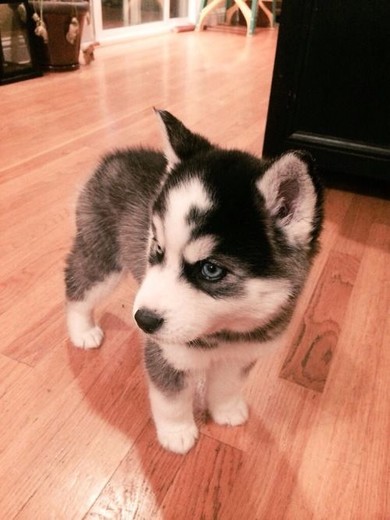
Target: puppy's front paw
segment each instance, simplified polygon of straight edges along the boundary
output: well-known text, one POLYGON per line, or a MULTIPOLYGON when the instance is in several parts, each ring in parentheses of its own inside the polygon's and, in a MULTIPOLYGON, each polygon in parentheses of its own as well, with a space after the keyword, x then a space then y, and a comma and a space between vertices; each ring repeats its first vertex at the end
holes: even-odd
POLYGON ((76 347, 86 349, 91 349, 98 348, 101 344, 103 340, 104 334, 102 330, 99 326, 95 326, 83 332, 73 332, 70 337, 71 341, 76 347))
POLYGON ((247 421, 249 414, 248 406, 242 398, 238 398, 231 401, 213 407, 210 411, 211 415, 213 419, 217 424, 224 425, 237 426, 243 424, 247 421))
POLYGON ((158 430, 157 434, 160 444, 166 449, 175 453, 180 454, 184 454, 188 452, 193 446, 195 442, 198 437, 198 429, 195 424, 184 425, 182 429, 172 430, 164 428, 158 430))

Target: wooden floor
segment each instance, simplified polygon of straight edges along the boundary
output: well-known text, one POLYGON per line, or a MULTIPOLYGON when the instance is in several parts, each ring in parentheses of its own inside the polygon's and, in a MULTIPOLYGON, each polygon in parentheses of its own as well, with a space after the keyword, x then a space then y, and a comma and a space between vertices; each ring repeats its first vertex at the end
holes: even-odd
POLYGON ((277 34, 273 29, 259 31, 255 37, 216 32, 170 34, 97 50, 94 64, 71 73, 57 74, 0 87, 0 202, 1 206, 0 287, 0 520, 140 519, 191 520, 307 520, 390 520, 390 201, 328 189, 322 251, 315 264, 290 329, 292 339, 286 349, 267 357, 252 371, 245 391, 252 409, 248 425, 229 429, 206 423, 200 412, 201 434, 197 447, 184 457, 171 454, 159 448, 151 421, 141 360, 141 338, 132 323, 131 310, 135 286, 129 279, 97 314, 108 334, 101 350, 89 353, 70 347, 64 325, 63 264, 74 229, 73 212, 76 192, 103 151, 119 146, 143 143, 159 147, 160 140, 152 105, 170 110, 195 130, 224 145, 242 147, 259 154, 261 150, 277 34))

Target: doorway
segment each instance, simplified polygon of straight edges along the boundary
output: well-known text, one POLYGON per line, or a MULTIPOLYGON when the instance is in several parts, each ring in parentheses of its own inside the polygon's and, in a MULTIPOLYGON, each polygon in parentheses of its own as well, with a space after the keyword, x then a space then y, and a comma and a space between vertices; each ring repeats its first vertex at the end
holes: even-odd
POLYGON ((187 22, 194 21, 194 0, 93 0, 93 6, 94 26, 97 40, 102 41, 116 39, 124 39, 132 35, 139 34, 150 34, 154 32, 159 32, 181 22, 187 22))

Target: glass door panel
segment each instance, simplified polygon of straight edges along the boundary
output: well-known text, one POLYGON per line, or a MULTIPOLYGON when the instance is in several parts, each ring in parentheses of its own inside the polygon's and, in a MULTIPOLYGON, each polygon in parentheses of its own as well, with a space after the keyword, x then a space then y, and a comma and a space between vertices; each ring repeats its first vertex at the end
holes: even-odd
POLYGON ((170 18, 183 18, 188 17, 189 13, 189 4, 188 0, 170 0, 170 18))
POLYGON ((129 27, 154 22, 161 22, 166 21, 165 11, 168 15, 168 19, 177 18, 184 18, 188 16, 188 0, 101 0, 101 8, 102 30, 108 30, 129 27))
POLYGON ((144 23, 154 22, 163 20, 163 0, 102 0, 102 22, 103 30, 125 27, 137 25, 144 23))

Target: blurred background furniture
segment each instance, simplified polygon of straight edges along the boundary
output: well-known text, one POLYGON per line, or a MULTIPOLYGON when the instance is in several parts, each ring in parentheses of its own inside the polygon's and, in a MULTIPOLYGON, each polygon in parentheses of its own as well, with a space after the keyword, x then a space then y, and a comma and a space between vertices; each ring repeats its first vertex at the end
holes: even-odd
MULTIPOLYGON (((46 25, 48 36, 48 41, 46 42, 40 37, 34 35, 34 41, 40 65, 43 69, 58 72, 78 69, 80 65, 79 59, 81 40, 86 16, 90 9, 89 2, 85 0, 66 0, 58 1, 45 0, 41 3, 43 19, 46 25), (69 40, 67 36, 71 22, 73 18, 77 19, 78 28, 74 40, 69 40)), ((30 6, 36 8, 33 0, 30 0, 30 6)))
MULTIPOLYGON (((253 0, 249 3, 244 0, 234 0, 231 6, 228 6, 226 13, 226 22, 230 24, 234 15, 240 10, 246 22, 247 30, 247 35, 253 35, 257 24, 257 20, 258 6, 261 9, 269 20, 270 26, 274 26, 276 19, 276 10, 277 0, 273 0, 269 2, 265 2, 262 0, 253 0), (268 3, 271 7, 271 11, 269 8, 268 3)), ((226 2, 226 0, 211 0, 210 4, 206 0, 202 0, 200 6, 199 16, 197 24, 197 30, 202 30, 206 22, 207 17, 216 9, 226 2)))
POLYGON ((324 2, 316 0, 290 0, 283 4, 263 152, 264 156, 273 156, 292 148, 306 149, 314 155, 321 171, 338 176, 353 175, 390 180, 390 2, 386 0, 358 3, 354 0, 328 0, 324 2))
POLYGON ((33 38, 33 25, 27 2, 4 0, 0 0, 0 84, 4 84, 40 76, 41 74, 36 58, 34 45, 32 44, 33 38))

